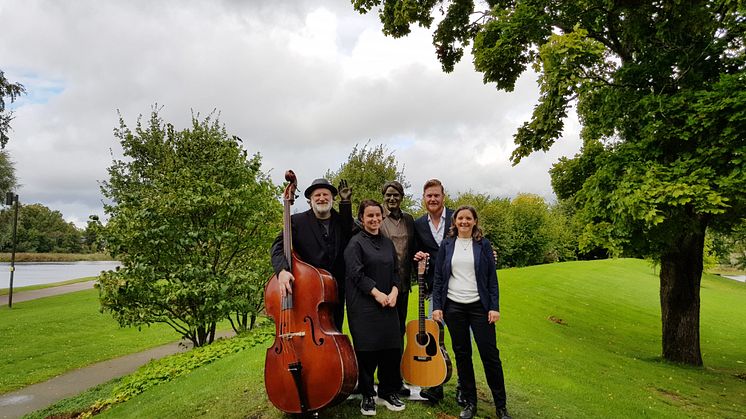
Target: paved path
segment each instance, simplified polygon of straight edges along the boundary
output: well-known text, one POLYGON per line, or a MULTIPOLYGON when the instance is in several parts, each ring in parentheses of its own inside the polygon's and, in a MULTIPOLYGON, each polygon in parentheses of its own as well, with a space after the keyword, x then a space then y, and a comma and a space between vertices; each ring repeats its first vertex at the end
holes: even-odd
MULTIPOLYGON (((79 291, 93 288, 96 281, 88 281, 40 289, 28 291, 14 292, 13 295, 13 303, 21 302, 50 296, 79 291)), ((9 296, 7 295, 0 295, 0 305, 4 305, 7 306, 9 296)))
MULTIPOLYGON (((182 352, 191 348, 191 344, 185 345, 179 342, 175 342, 141 352, 105 361, 63 374, 42 383, 34 384, 13 392, 0 395, 0 419, 19 418, 26 414, 46 407, 60 400, 77 395, 92 387, 106 382, 114 378, 129 374, 141 366, 154 359, 158 359, 178 352, 182 352)), ((72 284, 29 291, 14 293, 13 298, 13 303, 93 288, 94 280, 72 284)), ((226 337, 234 335, 232 330, 228 332, 217 332, 216 337, 226 337)), ((0 305, 7 305, 8 295, 2 295, 0 299, 0 305)))
POLYGON ((60 400, 77 395, 91 387, 104 383, 114 378, 134 372, 137 368, 153 359, 157 359, 171 354, 187 350, 187 347, 176 342, 154 348, 149 350, 94 364, 56 377, 47 381, 29 386, 17 391, 0 395, 0 418, 19 418, 26 414, 46 407, 60 400))

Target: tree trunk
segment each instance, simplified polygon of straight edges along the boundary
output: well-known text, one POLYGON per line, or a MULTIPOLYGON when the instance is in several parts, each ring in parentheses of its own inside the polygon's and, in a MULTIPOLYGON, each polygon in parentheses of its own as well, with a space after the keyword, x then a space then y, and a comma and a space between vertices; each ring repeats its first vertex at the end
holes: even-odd
POLYGON ((700 348, 700 286, 703 262, 704 241, 706 222, 692 222, 692 228, 684 230, 680 235, 661 256, 660 285, 661 314, 662 318, 662 355, 665 360, 696 366, 703 366, 700 348))

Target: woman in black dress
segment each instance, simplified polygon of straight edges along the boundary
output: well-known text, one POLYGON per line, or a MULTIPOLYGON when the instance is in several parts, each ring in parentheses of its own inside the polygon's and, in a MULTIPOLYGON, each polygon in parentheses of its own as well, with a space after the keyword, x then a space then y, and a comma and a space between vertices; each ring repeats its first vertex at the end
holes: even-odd
POLYGON ((349 325, 357 358, 359 372, 358 387, 363 397, 361 405, 361 413, 368 416, 376 414, 376 392, 374 388, 374 374, 377 367, 379 383, 378 397, 389 410, 400 411, 406 407, 396 395, 402 384, 400 372, 401 340, 396 302, 400 285, 397 273, 395 248, 391 240, 379 234, 383 210, 381 204, 372 200, 361 201, 358 213, 363 229, 351 239, 344 253, 346 268, 346 299, 349 325))

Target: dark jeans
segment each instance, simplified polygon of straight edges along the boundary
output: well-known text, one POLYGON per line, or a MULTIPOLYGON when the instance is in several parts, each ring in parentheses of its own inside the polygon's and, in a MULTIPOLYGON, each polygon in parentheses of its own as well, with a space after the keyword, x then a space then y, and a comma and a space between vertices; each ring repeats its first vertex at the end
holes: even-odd
POLYGON ((382 350, 372 351, 356 351, 359 372, 358 379, 358 387, 361 393, 365 397, 372 397, 377 395, 374 386, 374 374, 377 367, 379 384, 378 391, 378 395, 382 397, 398 392, 402 386, 402 381, 400 370, 401 350, 396 348, 382 350))
POLYGON ((451 335, 452 347, 456 362, 459 381, 463 397, 467 402, 476 405, 477 399, 475 376, 472 360, 472 350, 470 328, 473 334, 485 372, 486 378, 497 409, 506 407, 506 396, 503 371, 496 340, 495 325, 488 323, 487 312, 479 301, 473 303, 465 304, 447 300, 444 309, 444 319, 451 335))

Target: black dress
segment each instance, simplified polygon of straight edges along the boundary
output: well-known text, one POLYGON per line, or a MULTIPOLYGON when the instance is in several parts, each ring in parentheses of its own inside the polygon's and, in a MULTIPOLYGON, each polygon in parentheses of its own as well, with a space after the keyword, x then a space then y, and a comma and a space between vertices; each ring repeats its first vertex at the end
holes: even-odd
POLYGON ((352 237, 345 251, 346 277, 346 300, 349 325, 356 351, 374 351, 388 349, 401 348, 398 313, 396 307, 382 307, 370 293, 374 287, 388 295, 394 286, 400 289, 400 283, 397 273, 395 248, 392 241, 380 234, 374 236, 364 230, 352 237))

